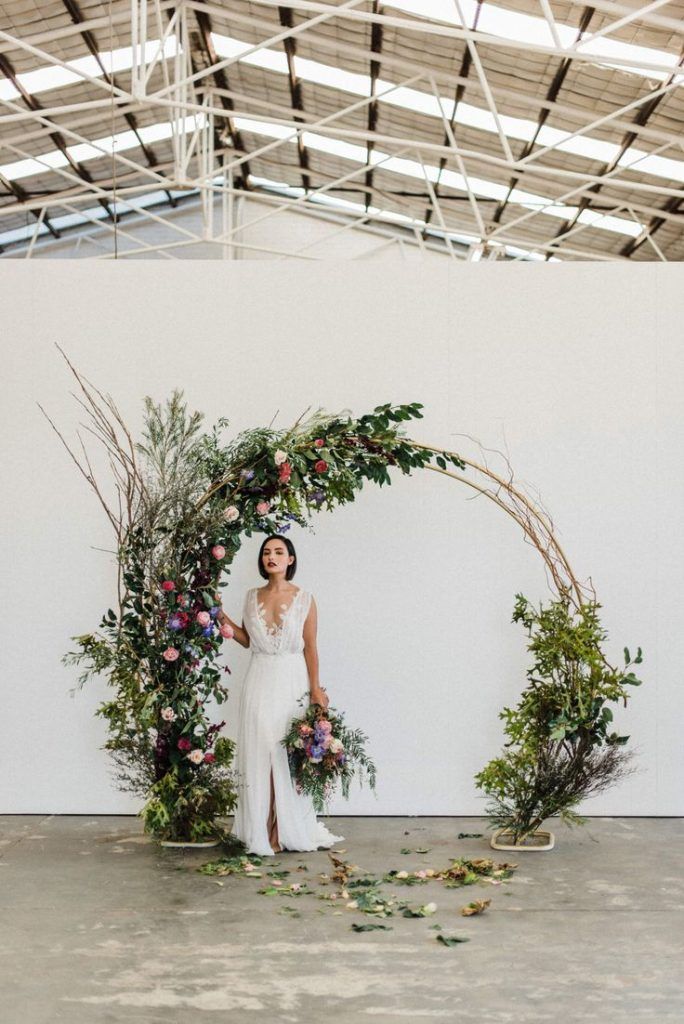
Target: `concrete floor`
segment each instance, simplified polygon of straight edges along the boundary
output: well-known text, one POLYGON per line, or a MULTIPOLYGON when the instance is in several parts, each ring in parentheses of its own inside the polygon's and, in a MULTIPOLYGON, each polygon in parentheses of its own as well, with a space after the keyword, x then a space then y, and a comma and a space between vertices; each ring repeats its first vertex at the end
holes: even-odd
MULTIPOLYGON (((557 847, 549 853, 498 854, 490 849, 481 818, 335 818, 329 827, 345 837, 343 858, 369 873, 447 866, 451 857, 493 857, 520 865, 508 883, 447 890, 437 881, 414 887, 383 886, 413 904, 438 903, 436 915, 423 919, 388 918, 392 931, 353 932, 351 922, 367 923, 369 917, 349 908, 335 916, 331 904, 306 896, 294 899, 256 894, 264 879, 225 877, 222 885, 193 869, 219 853, 164 851, 144 838, 136 817, 7 816, 0 819, 0 879, 3 924, 0 941, 0 1021, 4 1024, 138 1024, 290 1022, 471 1022, 479 1024, 677 1022, 684 1022, 684 829, 682 819, 594 818, 582 829, 567 829, 552 821, 557 847), (476 898, 491 898, 490 908, 482 916, 463 918, 458 909, 476 898), (471 941, 449 948, 436 941, 434 923, 471 941), (402 847, 430 847, 428 855, 400 855, 402 847), (458 832, 485 832, 483 839, 457 839, 458 832), (286 904, 297 909, 300 917, 278 911, 286 904)), ((277 870, 306 865, 294 878, 316 885, 317 873, 331 868, 327 853, 283 853, 277 870)))

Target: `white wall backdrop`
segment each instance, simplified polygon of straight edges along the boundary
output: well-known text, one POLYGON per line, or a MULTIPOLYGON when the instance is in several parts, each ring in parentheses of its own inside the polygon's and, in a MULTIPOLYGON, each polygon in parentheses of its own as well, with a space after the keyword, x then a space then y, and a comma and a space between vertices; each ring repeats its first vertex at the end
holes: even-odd
MULTIPOLYGON (((470 434, 489 448, 507 451, 518 478, 539 489, 578 576, 592 577, 602 603, 610 657, 619 664, 623 645, 644 648, 643 685, 615 718, 638 752, 638 773, 581 809, 587 814, 680 815, 684 812, 682 757, 683 547, 684 476, 681 461, 684 288, 677 264, 401 264, 242 262, 5 262, 0 269, 2 308, 3 591, 2 636, 3 731, 0 812, 135 813, 140 802, 114 788, 104 742, 106 725, 92 714, 107 691, 103 681, 69 696, 78 672, 59 663, 72 635, 93 630, 116 592, 108 522, 36 405, 39 401, 71 441, 83 416, 70 393, 74 385, 54 341, 92 382, 112 395, 135 432, 141 427, 143 395, 162 401, 180 386, 190 408, 205 411, 207 425, 228 415, 232 433, 253 425, 289 426, 308 406, 360 414, 383 402, 424 402, 425 418, 405 425, 415 439, 476 454, 470 434)), ((426 470, 407 478, 396 472, 390 488, 366 484, 354 504, 317 516, 313 532, 292 528, 301 567, 295 582, 314 592, 319 607, 321 679, 351 724, 366 728, 379 771, 377 796, 364 789, 333 805, 334 814, 482 814, 485 802, 472 777, 501 748, 501 706, 517 701, 528 663, 524 630, 510 621, 516 591, 536 601, 549 596, 540 560, 504 513, 463 486, 426 470)), ((238 618, 246 588, 260 583, 255 564, 260 536, 244 542, 223 601, 230 616, 238 618)), ((233 722, 249 652, 227 642, 224 655, 234 690, 220 714, 233 722)))

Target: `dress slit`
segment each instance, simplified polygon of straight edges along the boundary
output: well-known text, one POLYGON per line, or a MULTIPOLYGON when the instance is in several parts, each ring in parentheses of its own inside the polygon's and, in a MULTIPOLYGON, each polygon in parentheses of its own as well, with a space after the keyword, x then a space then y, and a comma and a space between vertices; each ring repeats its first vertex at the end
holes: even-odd
POLYGON ((278 826, 277 807, 275 793, 275 784, 274 780, 272 759, 269 757, 270 771, 270 783, 269 814, 267 820, 267 829, 269 842, 275 853, 281 852, 282 848, 278 831, 278 826))

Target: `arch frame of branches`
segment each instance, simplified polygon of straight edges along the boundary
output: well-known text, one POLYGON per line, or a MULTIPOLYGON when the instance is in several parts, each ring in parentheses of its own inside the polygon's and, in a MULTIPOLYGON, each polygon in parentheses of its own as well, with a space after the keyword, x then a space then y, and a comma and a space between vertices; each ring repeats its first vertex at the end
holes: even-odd
POLYGON ((422 416, 420 403, 378 406, 363 417, 306 410, 290 429, 252 428, 224 444, 225 417, 203 432, 201 413, 189 413, 177 389, 163 407, 145 397, 143 440, 136 442, 111 397, 86 380, 57 345, 77 384, 75 398, 87 416, 84 428, 104 449, 111 476, 107 486, 98 480, 81 432, 76 452, 39 403, 41 410, 98 499, 112 527, 116 540, 117 606, 106 611, 97 630, 74 637, 78 649, 64 654, 63 663, 80 666, 79 687, 97 675, 106 678, 110 691, 96 711, 109 725, 105 747, 113 757, 118 787, 142 797, 144 830, 160 840, 195 841, 229 837, 221 821, 235 809, 236 795, 232 741, 220 733, 226 722, 211 722, 212 706, 219 707, 229 696, 216 661, 224 641, 214 621, 230 568, 245 535, 286 532, 294 522, 309 529, 313 513, 353 501, 366 480, 382 485, 391 483, 391 467, 405 474, 424 468, 458 481, 497 506, 515 522, 543 562, 552 599, 535 607, 523 594, 516 594, 513 619, 526 629, 532 661, 518 706, 500 711, 507 740, 502 751, 476 774, 475 783, 489 798, 485 813, 489 823, 522 847, 545 820, 556 815, 567 824, 583 824, 577 805, 634 771, 627 738, 612 730, 611 703, 628 702, 628 687, 641 685, 631 667, 642 662, 641 648, 633 659, 624 647, 624 665, 611 666, 604 653, 605 633, 593 584, 580 582, 558 540, 550 514, 516 480, 506 457, 504 473, 491 470, 483 447, 481 462, 406 437, 402 423, 422 416))

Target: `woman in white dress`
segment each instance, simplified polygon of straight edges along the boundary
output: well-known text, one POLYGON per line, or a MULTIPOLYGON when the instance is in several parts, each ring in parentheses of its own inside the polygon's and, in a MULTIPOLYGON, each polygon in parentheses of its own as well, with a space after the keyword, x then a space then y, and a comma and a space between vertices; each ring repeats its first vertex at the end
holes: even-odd
POLYGON ((244 601, 242 626, 238 626, 221 609, 218 622, 226 622, 234 629, 234 639, 252 651, 240 700, 236 750, 237 786, 237 805, 231 833, 244 842, 249 852, 259 855, 272 855, 283 850, 307 851, 330 847, 345 838, 331 833, 317 818, 311 797, 297 792, 290 774, 286 750, 280 742, 288 730, 291 719, 304 714, 307 704, 306 698, 327 708, 329 700, 319 681, 316 638, 318 613, 311 593, 290 584, 297 565, 295 549, 291 541, 279 535, 270 535, 262 542, 258 563, 260 574, 268 581, 266 587, 249 589, 244 601))

